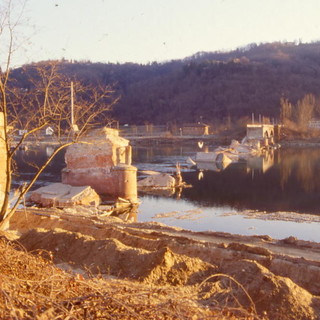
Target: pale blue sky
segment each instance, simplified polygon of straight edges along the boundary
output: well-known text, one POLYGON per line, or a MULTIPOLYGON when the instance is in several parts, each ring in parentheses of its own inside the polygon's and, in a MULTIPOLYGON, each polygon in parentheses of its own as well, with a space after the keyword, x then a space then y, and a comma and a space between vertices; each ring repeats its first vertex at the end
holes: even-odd
POLYGON ((23 63, 34 61, 60 58, 106 62, 133 62, 144 63, 183 58, 200 51, 230 50, 252 43, 301 40, 305 42, 320 40, 320 0, 131 0, 28 0, 24 15, 29 21, 30 28, 24 28, 34 33, 21 61, 23 63))

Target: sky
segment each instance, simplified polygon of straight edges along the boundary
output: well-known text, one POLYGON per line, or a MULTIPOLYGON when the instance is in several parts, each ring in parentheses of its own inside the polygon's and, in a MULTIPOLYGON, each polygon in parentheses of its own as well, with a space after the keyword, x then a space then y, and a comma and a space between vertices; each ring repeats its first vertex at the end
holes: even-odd
POLYGON ((143 63, 160 62, 184 58, 201 51, 228 51, 254 43, 261 43, 277 41, 296 41, 308 42, 320 40, 320 0, 314 0, 125 0, 28 0, 23 12, 24 22, 20 28, 28 40, 17 54, 16 63, 21 64, 51 59, 64 59, 82 61, 123 63, 128 62, 143 63))

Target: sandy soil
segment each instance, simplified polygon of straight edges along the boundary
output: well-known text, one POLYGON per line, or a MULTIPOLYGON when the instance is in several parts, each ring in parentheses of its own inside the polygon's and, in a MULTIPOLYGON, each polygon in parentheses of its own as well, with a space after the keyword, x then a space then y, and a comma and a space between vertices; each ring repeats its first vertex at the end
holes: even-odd
POLYGON ((152 222, 144 223, 125 222, 115 217, 87 217, 83 215, 63 213, 54 209, 32 209, 27 212, 21 210, 14 216, 7 234, 19 241, 28 251, 45 250, 52 255, 54 263, 64 269, 71 268, 80 274, 91 273, 151 285, 155 287, 160 286, 179 288, 191 288, 196 295, 192 303, 198 303, 208 308, 215 308, 222 305, 235 309, 243 308, 249 312, 254 312, 258 319, 320 319, 320 244, 301 240, 291 237, 280 240, 273 239, 268 236, 244 236, 214 232, 193 232, 152 222))

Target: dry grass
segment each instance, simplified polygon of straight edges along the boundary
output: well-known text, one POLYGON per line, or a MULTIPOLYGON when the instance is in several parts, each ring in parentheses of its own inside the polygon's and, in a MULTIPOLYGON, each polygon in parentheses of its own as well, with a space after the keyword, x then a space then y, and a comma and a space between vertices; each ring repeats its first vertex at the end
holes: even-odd
POLYGON ((258 319, 255 315, 249 314, 244 310, 236 310, 237 317, 234 311, 217 306, 213 307, 207 307, 199 302, 198 291, 193 287, 165 287, 145 285, 137 282, 121 280, 115 280, 65 272, 52 264, 50 254, 43 251, 32 254, 26 253, 22 247, 15 243, 10 242, 3 237, 0 240, 0 319, 70 319, 202 319, 258 319))

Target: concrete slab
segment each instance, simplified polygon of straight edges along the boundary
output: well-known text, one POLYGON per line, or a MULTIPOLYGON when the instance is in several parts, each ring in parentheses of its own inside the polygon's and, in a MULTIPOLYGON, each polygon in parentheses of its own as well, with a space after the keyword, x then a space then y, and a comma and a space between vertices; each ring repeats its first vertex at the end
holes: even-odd
POLYGON ((66 184, 60 183, 54 183, 47 186, 39 188, 31 193, 30 200, 44 207, 71 207, 77 205, 83 205, 98 206, 100 202, 100 198, 98 194, 89 186, 80 186, 74 187, 66 184))

